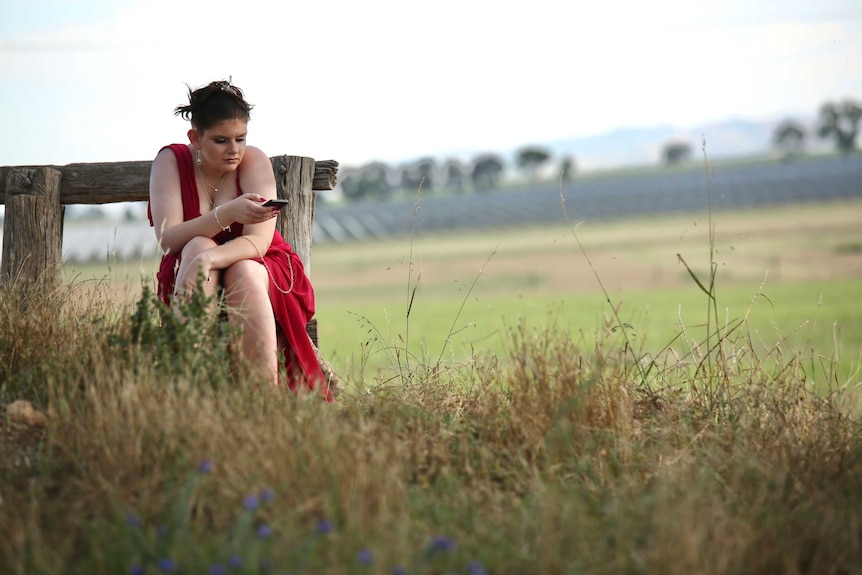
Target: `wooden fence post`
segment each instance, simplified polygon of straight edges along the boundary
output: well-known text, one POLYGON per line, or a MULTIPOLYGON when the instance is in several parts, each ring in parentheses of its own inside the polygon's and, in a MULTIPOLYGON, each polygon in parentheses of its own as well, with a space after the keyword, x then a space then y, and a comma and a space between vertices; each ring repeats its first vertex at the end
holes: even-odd
POLYGON ((313 158, 283 155, 271 157, 277 186, 277 198, 290 199, 290 204, 283 211, 277 222, 277 229, 302 260, 306 273, 310 278, 311 246, 315 200, 313 185, 315 174, 315 162, 313 158))
MULTIPOLYGON (((315 162, 312 158, 282 155, 271 157, 276 183, 278 198, 291 200, 289 204, 282 212, 277 221, 276 229, 292 247, 302 260, 306 275, 310 276, 311 250, 311 242, 315 197, 312 187, 315 174, 315 162)), ((318 338, 317 319, 313 318, 306 326, 306 330, 315 347, 319 346, 318 338)))
POLYGON ((5 183, 5 216, 2 261, 0 268, 0 278, 3 282, 20 280, 27 283, 46 282, 59 283, 62 254, 63 207, 60 201, 60 186, 62 174, 59 170, 44 167, 32 169, 20 168, 8 171, 5 183))

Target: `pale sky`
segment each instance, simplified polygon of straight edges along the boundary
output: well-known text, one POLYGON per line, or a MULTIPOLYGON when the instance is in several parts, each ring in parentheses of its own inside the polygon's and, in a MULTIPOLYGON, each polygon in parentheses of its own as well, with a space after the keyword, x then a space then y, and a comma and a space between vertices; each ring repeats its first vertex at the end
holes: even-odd
POLYGON ((173 107, 186 102, 186 89, 231 76, 254 106, 248 140, 270 155, 293 154, 357 165, 373 160, 396 162, 426 155, 441 157, 457 151, 501 151, 532 143, 604 132, 618 127, 666 124, 683 127, 731 117, 756 119, 815 113, 823 101, 862 96, 862 2, 855 0, 576 1, 362 0, 300 2, 135 0, 0 0, 0 165, 150 160, 163 144, 186 141, 187 122, 173 116, 173 107))

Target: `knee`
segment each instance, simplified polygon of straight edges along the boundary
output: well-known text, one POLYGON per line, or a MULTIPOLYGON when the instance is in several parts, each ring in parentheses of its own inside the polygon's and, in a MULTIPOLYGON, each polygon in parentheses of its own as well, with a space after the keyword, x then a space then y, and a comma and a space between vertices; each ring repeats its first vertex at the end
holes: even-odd
POLYGON ((224 269, 224 284, 229 297, 233 296, 242 299, 251 296, 268 294, 268 276, 264 266, 257 262, 252 260, 241 260, 224 269))
POLYGON ((182 253, 182 259, 189 259, 205 251, 213 248, 217 246, 216 242, 210 238, 202 236, 196 236, 189 240, 183 248, 182 253))

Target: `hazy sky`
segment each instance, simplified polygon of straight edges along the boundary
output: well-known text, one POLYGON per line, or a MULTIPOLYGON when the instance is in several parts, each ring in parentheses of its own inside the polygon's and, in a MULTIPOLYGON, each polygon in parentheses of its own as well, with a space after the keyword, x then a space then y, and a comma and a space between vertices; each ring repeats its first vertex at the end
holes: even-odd
POLYGON ((248 140, 270 154, 297 154, 355 165, 372 160, 397 161, 452 152, 500 151, 535 142, 603 132, 621 126, 671 124, 683 127, 724 118, 759 118, 801 113, 814 114, 822 101, 853 97, 862 99, 862 2, 855 0, 759 0, 583 2, 560 0, 501 1, 442 0, 428 1, 362 0, 301 2, 134 0, 0 0, 0 127, 0 165, 43 164, 151 159, 162 144, 186 141, 187 123, 172 115, 173 107, 186 101, 186 87, 231 77, 254 105, 248 140))

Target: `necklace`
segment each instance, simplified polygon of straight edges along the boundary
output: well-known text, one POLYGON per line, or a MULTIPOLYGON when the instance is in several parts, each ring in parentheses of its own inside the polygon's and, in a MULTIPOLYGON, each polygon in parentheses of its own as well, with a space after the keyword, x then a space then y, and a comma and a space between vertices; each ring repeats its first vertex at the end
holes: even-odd
POLYGON ((217 198, 219 189, 222 185, 226 177, 227 171, 223 174, 217 186, 213 186, 203 175, 202 171, 199 165, 196 165, 196 169, 206 186, 213 188, 213 194, 211 195, 205 190, 207 197, 210 201, 210 205, 211 209, 214 213, 216 223, 221 227, 223 231, 228 232, 230 231, 230 224, 226 227, 221 224, 218 215, 218 208, 221 206, 215 206, 215 201, 217 198))
POLYGON ((203 181, 208 187, 213 188, 213 193, 211 197, 208 191, 206 195, 210 198, 211 208, 214 206, 214 202, 218 194, 219 189, 222 185, 225 179, 228 172, 225 172, 221 178, 217 186, 213 186, 206 178, 203 174, 201 169, 199 165, 196 166, 198 173, 203 181))

